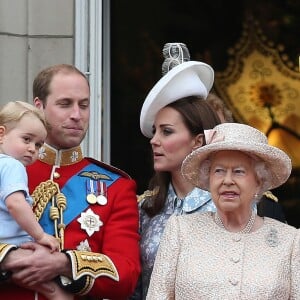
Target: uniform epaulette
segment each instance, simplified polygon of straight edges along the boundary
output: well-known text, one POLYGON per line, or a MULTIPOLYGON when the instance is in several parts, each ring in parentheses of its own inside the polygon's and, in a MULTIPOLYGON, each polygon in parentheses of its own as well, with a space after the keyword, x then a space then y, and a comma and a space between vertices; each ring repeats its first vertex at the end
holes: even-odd
POLYGON ((278 198, 270 191, 266 191, 263 195, 272 200, 275 202, 278 202, 278 198))
POLYGON ((152 197, 158 193, 158 188, 157 188, 153 190, 146 190, 143 194, 139 195, 137 195, 137 201, 138 203, 142 201, 147 198, 152 197))
POLYGON ((87 159, 93 163, 102 167, 108 169, 108 170, 118 174, 126 178, 131 179, 131 176, 129 175, 124 171, 113 166, 97 160, 89 157, 86 157, 86 159, 87 159))

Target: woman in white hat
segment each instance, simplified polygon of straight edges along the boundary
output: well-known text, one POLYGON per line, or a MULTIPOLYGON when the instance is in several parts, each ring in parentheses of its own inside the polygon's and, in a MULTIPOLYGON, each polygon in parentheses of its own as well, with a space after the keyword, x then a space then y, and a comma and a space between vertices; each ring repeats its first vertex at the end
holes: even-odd
POLYGON ((193 151, 184 161, 182 167, 182 175, 194 185, 211 192, 217 211, 183 216, 172 216, 166 226, 157 255, 147 296, 147 300, 172 299, 206 299, 246 299, 283 300, 300 299, 300 231, 289 225, 267 217, 262 218, 256 215, 253 205, 265 191, 281 186, 289 177, 291 170, 291 160, 282 150, 268 145, 266 136, 256 129, 247 125, 232 123, 224 123, 205 133, 206 145, 193 151))
MULTIPOLYGON (((142 107, 140 122, 142 133, 150 139, 153 155, 153 162, 155 173, 149 184, 149 191, 145 192, 140 198, 139 206, 140 210, 140 220, 142 271, 140 284, 131 299, 145 299, 157 250, 166 222, 171 215, 189 214, 198 211, 215 210, 209 193, 196 188, 189 182, 184 179, 181 173, 181 165, 184 158, 195 149, 202 146, 204 141, 204 129, 210 129, 220 123, 218 116, 208 104, 205 99, 213 83, 214 72, 210 66, 202 62, 186 61, 177 65, 161 78, 149 93, 142 107)), ((186 51, 182 44, 174 46, 175 50, 186 51)))

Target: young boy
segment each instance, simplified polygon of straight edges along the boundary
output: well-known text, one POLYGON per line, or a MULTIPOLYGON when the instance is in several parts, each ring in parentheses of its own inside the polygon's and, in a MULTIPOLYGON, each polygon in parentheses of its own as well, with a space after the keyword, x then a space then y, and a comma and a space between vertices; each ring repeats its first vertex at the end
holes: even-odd
MULTIPOLYGON (((30 164, 34 163, 38 157, 38 153, 47 135, 46 122, 42 112, 34 106, 22 101, 8 102, 0 111, 0 221, 1 225, 0 230, 0 242, 18 245, 27 242, 34 241, 45 246, 49 247, 51 252, 55 251, 59 251, 59 243, 56 238, 44 232, 42 228, 36 219, 31 207, 33 201, 29 194, 28 187, 28 180, 25 167, 30 164)), ((63 300, 73 299, 72 295, 65 292, 61 289, 53 282, 47 284, 53 292, 47 292, 41 287, 35 287, 35 290, 39 290, 43 295, 49 299, 63 300)))

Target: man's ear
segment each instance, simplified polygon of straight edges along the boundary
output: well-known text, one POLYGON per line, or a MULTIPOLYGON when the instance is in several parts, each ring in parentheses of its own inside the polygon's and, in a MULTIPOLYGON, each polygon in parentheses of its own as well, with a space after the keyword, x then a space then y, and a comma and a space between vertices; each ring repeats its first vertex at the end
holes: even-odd
POLYGON ((35 97, 33 101, 34 105, 38 108, 42 110, 43 108, 43 102, 37 97, 35 97))
POLYGON ((203 146, 204 142, 204 135, 202 134, 198 134, 197 137, 196 135, 194 139, 195 143, 193 149, 194 150, 202 146, 203 146))

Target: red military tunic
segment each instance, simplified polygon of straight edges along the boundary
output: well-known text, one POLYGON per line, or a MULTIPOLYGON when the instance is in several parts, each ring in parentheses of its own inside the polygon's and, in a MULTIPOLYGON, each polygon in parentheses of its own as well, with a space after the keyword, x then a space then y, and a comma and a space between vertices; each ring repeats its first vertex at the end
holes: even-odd
MULTIPOLYGON (((89 158, 82 158, 80 147, 59 152, 45 144, 40 155, 40 160, 28 167, 28 171, 30 194, 41 183, 51 179, 59 185, 60 190, 66 198, 66 208, 63 213, 63 220, 66 225, 64 232, 64 250, 77 250, 69 253, 73 268, 73 277, 89 277, 85 286, 80 289, 78 299, 84 299, 84 294, 102 299, 125 299, 133 292, 140 272, 138 222, 138 213, 136 197, 136 184, 127 174, 113 167, 89 158), (94 204, 88 203, 87 198, 88 194, 101 195, 105 196, 103 204, 94 204), (91 268, 91 260, 102 261, 102 257, 106 261, 106 266, 94 264, 91 268), (81 268, 74 266, 79 258, 81 268), (87 260, 85 253, 91 258, 87 260)), ((0 284, 0 291, 1 299, 20 299, 25 300, 34 299, 34 292, 16 287, 9 284, 0 284)), ((53 234, 54 230, 53 222, 49 217, 50 200, 40 219, 40 223, 48 233, 53 234)), ((41 294, 37 299, 45 299, 41 294)))

